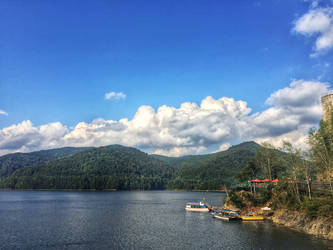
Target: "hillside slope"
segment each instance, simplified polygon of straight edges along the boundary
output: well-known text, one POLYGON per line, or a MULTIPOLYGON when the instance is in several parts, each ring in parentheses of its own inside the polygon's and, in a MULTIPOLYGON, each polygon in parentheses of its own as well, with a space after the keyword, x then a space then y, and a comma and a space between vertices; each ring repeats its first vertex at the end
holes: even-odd
POLYGON ((169 159, 163 157, 155 156, 171 164, 177 169, 173 178, 169 183, 169 188, 174 189, 186 189, 191 190, 195 189, 204 190, 218 190, 224 185, 229 185, 233 183, 235 174, 239 172, 249 158, 253 157, 255 153, 261 146, 254 142, 246 142, 229 148, 228 150, 212 154, 204 155, 189 156, 169 159))
POLYGON ((119 189, 123 190, 138 189, 164 189, 168 181, 174 173, 174 169, 163 162, 136 149, 125 147, 118 145, 95 148, 80 152, 72 156, 26 168, 20 169, 16 171, 7 178, 2 180, 0 184, 3 187, 18 189, 119 189))
POLYGON ((62 148, 45 150, 28 153, 18 153, 8 154, 0 157, 0 177, 4 177, 8 176, 16 170, 19 169, 50 161, 58 159, 69 156, 88 149, 83 147, 79 148, 71 147, 66 147, 62 148))

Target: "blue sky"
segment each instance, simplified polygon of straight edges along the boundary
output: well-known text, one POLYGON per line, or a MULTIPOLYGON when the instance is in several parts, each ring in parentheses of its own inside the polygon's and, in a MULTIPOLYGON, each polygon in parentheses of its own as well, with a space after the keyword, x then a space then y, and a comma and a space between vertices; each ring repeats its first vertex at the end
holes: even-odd
MULTIPOLYGON (((0 110, 6 115, 0 115, 0 128, 5 136, 3 129, 29 120, 36 129, 47 124, 60 123, 69 130, 59 137, 69 134, 80 121, 89 124, 98 118, 108 121, 118 121, 123 118, 132 119, 142 105, 147 105, 156 110, 163 105, 178 108, 185 102, 201 103, 208 95, 216 99, 226 97, 244 101, 251 110, 248 116, 266 111, 269 107, 266 101, 273 93, 290 86, 291 82, 299 80, 316 83, 328 89, 333 80, 332 68, 333 56, 330 45, 323 48, 315 48, 316 39, 329 31, 310 31, 299 28, 295 30, 297 20, 314 10, 327 10, 328 19, 332 17, 330 9, 333 5, 332 1, 305 1, 301 0, 283 1, 276 0, 254 1, 146 1, 54 1, 36 0, 32 1, 4 0, 0 2, 0 110), (122 93, 127 96, 118 100, 105 98, 105 93, 122 93)), ((18 143, 17 147, 0 146, 3 152, 22 151, 63 145, 59 142, 51 145, 43 144, 32 147, 18 143)), ((190 145, 190 147, 202 146, 209 149, 244 140, 241 136, 225 139, 220 139, 204 145, 190 145)), ((136 146, 153 151, 188 146, 179 144, 168 146, 144 146, 140 143, 129 143, 130 146, 136 146)), ((105 143, 85 142, 100 145, 105 143)))

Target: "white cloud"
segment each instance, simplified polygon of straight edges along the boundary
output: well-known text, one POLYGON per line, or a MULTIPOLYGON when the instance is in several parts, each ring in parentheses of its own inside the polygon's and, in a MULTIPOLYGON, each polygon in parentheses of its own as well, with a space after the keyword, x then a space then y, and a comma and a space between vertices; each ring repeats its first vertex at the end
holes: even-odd
POLYGON ((202 146, 198 147, 175 147, 168 150, 160 149, 156 150, 153 154, 164 155, 176 157, 184 155, 191 155, 198 154, 206 150, 206 148, 202 146))
POLYGON ((311 4, 311 8, 315 8, 318 7, 319 1, 313 1, 311 4))
POLYGON ((296 80, 291 82, 290 86, 279 90, 270 95, 266 102, 267 104, 276 106, 281 107, 309 107, 316 103, 319 105, 318 101, 323 93, 327 92, 328 84, 322 83, 318 81, 312 81, 296 80))
POLYGON ((303 125, 300 125, 297 130, 294 130, 290 132, 274 137, 266 137, 256 138, 256 142, 260 144, 264 142, 267 142, 274 146, 278 148, 280 147, 281 148, 283 144, 284 141, 288 141, 292 143, 296 148, 307 149, 309 148, 307 141, 309 130, 311 127, 306 125, 302 126, 303 125))
POLYGON ((290 83, 288 87, 278 90, 270 95, 266 102, 268 106, 264 111, 252 114, 250 109, 245 101, 224 97, 217 99, 209 96, 203 99, 200 104, 186 102, 177 107, 163 105, 156 110, 149 106, 141 106, 132 119, 124 118, 117 121, 112 120, 96 119, 90 123, 80 122, 73 128, 69 129, 60 123, 52 123, 34 127, 29 120, 0 130, 0 154, 18 151, 25 152, 52 147, 75 146, 99 146, 113 144, 119 144, 136 147, 146 151, 173 156, 201 153, 212 146, 221 145, 219 150, 227 149, 231 141, 244 141, 255 140, 259 142, 268 141, 276 145, 287 139, 299 146, 304 147, 307 134, 310 128, 317 125, 321 118, 320 96, 328 90, 328 84, 317 81, 310 81, 298 80, 290 83))
POLYGON ((124 119, 117 121, 106 121, 102 119, 98 119, 89 124, 85 123, 79 123, 71 132, 66 135, 64 139, 72 145, 103 145, 117 143, 130 146, 134 146, 145 149, 159 150, 175 155, 181 152, 200 152, 202 148, 212 145, 224 139, 228 140, 233 137, 237 130, 231 131, 236 122, 249 114, 251 110, 246 107, 246 103, 242 101, 235 101, 234 99, 224 97, 217 100, 211 97, 207 97, 201 102, 200 106, 195 103, 184 103, 178 108, 171 107, 164 105, 160 107, 155 111, 151 106, 140 106, 132 120, 124 119), (197 151, 193 147, 198 149, 197 151))
POLYGON ((218 150, 217 149, 214 153, 225 151, 229 149, 231 145, 229 144, 231 143, 223 143, 225 144, 221 144, 218 150))
POLYGON ((298 80, 291 83, 289 87, 276 91, 267 99, 266 103, 272 106, 260 113, 254 114, 250 123, 252 127, 248 127, 249 133, 252 133, 254 138, 259 138, 268 136, 273 138, 277 136, 298 130, 300 126, 308 126, 309 128, 317 125, 321 118, 322 113, 321 108, 320 97, 328 91, 328 85, 327 83, 298 80))
POLYGON ((321 8, 317 7, 319 2, 315 1, 312 4, 312 9, 296 20, 293 29, 295 32, 306 36, 311 36, 316 35, 316 40, 314 48, 314 52, 311 56, 316 56, 329 50, 333 47, 333 7, 329 7, 321 8))
POLYGON ((124 99, 126 98, 126 94, 125 94, 121 92, 108 92, 110 93, 105 93, 105 99, 108 100, 119 100, 124 99))
POLYGON ((0 109, 0 115, 3 115, 8 116, 8 113, 5 111, 0 109))
POLYGON ((12 125, 1 130, 0 131, 0 155, 7 153, 14 152, 28 152, 36 150, 58 147, 63 144, 63 136, 68 133, 68 129, 59 122, 51 123, 36 127, 29 121, 24 121, 16 125, 12 125))

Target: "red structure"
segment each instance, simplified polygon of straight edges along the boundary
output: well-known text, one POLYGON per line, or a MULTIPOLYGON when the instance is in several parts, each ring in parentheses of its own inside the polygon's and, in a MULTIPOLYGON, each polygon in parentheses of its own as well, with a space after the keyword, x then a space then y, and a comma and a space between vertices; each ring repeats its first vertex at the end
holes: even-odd
POLYGON ((270 183, 277 184, 279 180, 277 179, 272 180, 270 179, 265 179, 261 180, 259 179, 256 179, 248 181, 255 184, 258 184, 257 187, 261 187, 262 186, 258 183, 263 183, 268 184, 270 183))
POLYGON ((266 179, 262 180, 258 179, 253 179, 255 180, 250 180, 251 183, 276 183, 280 180, 276 179, 274 180, 266 179))

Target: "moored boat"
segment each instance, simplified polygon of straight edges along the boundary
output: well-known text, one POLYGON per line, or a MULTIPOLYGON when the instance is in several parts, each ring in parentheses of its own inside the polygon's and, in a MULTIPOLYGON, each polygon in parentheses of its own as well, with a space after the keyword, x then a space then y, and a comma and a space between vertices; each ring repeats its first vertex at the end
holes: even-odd
POLYGON ((204 212, 208 212, 210 211, 210 207, 206 204, 203 202, 196 203, 194 202, 188 202, 190 203, 186 203, 185 208, 185 210, 189 211, 204 212))
POLYGON ((228 221, 231 219, 229 217, 224 215, 220 213, 214 213, 213 216, 214 218, 219 219, 224 221, 228 221))
POLYGON ((264 217, 256 214, 257 213, 252 212, 248 213, 242 212, 238 217, 243 221, 263 221, 264 219, 264 217))
POLYGON ((217 219, 224 220, 222 221, 227 221, 238 220, 239 219, 238 216, 237 212, 235 211, 224 209, 220 210, 218 210, 213 213, 213 217, 217 219))
POLYGON ((253 215, 251 216, 240 216, 241 220, 244 221, 263 221, 264 219, 264 217, 262 216, 257 216, 253 215))

